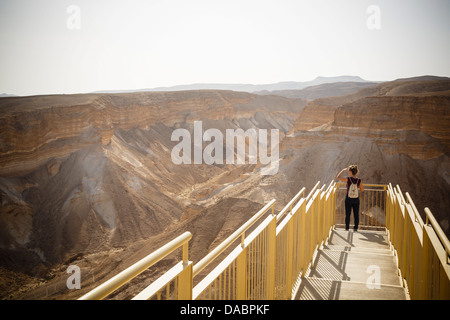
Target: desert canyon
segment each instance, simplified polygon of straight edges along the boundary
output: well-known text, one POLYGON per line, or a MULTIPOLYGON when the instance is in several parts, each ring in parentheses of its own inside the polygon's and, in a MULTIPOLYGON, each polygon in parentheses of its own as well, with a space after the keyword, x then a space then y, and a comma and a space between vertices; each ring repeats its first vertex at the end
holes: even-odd
MULTIPOLYGON (((0 299, 75 299, 185 231, 191 231, 190 256, 194 264, 273 198, 277 200, 276 207, 278 211, 303 187, 310 189, 318 181, 329 184, 341 169, 351 164, 358 164, 362 180, 367 183, 400 185, 403 192, 409 192, 420 212, 429 207, 446 233, 450 235, 450 78, 425 76, 378 83, 324 83, 302 89, 248 92, 225 90, 142 91, 136 92, 0 97, 0 274, 0 299), (177 142, 171 140, 172 132, 178 128, 193 130, 194 121, 202 121, 203 129, 279 129, 279 171, 274 175, 262 175, 263 164, 173 164, 170 152, 177 142), (68 265, 78 265, 82 271, 82 289, 70 291, 66 286, 68 265)), ((127 285, 111 296, 112 299, 127 299, 172 264, 178 258, 174 254, 138 277, 135 288, 127 285)))

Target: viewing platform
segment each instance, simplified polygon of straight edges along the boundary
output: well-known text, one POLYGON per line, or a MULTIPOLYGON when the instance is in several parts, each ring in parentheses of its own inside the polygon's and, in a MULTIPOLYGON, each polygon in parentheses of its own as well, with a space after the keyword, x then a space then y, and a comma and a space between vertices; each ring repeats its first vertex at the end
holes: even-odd
POLYGON ((450 243, 429 209, 425 207, 424 222, 409 194, 402 194, 399 186, 366 184, 360 198, 360 219, 358 231, 343 229, 345 189, 343 184, 332 182, 327 186, 318 182, 307 195, 303 187, 280 212, 276 213, 274 207, 276 199, 272 200, 226 239, 195 264, 189 260, 189 244, 192 234, 187 231, 146 257, 82 296, 80 300, 103 299, 177 249, 181 248, 180 261, 142 291, 135 293, 134 300, 176 299, 181 300, 315 300, 376 299, 391 300, 422 299, 450 299, 450 243))

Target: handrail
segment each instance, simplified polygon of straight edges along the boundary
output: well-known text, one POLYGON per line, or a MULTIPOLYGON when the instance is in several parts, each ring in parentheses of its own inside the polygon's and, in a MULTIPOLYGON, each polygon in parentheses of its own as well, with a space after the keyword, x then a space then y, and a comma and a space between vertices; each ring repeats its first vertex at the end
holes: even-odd
POLYGON ((330 190, 336 183, 335 181, 331 181, 326 190, 325 189, 325 193, 328 193, 330 190))
POLYGON ((97 287, 81 297, 79 300, 97 300, 102 299, 107 296, 156 263, 168 255, 181 246, 183 246, 183 263, 187 263, 188 255, 188 241, 192 238, 192 234, 190 232, 186 232, 181 235, 139 261, 121 272, 101 285, 97 287))
POLYGON ((414 203, 409 193, 407 192, 405 192, 406 197, 408 201, 408 202, 411 206, 415 215, 416 222, 419 222, 421 228, 424 224, 423 220, 418 211, 417 208, 414 203))
POLYGON ((310 192, 306 198, 306 202, 309 202, 307 201, 311 198, 315 191, 318 186, 319 186, 320 182, 319 180, 313 188, 312 188, 310 192))
POLYGON ((406 204, 406 202, 402 192, 399 185, 397 184, 396 186, 398 193, 399 196, 401 197, 403 204, 406 204))
POLYGON ((276 219, 278 222, 285 214, 289 208, 292 214, 293 203, 298 200, 299 197, 303 194, 304 194, 305 188, 304 186, 289 202, 280 212, 277 216, 276 219))
MULTIPOLYGON (((363 184, 364 190, 367 190, 368 187, 384 187, 387 185, 383 184, 367 184, 365 183, 363 184)), ((344 186, 347 184, 344 182, 336 182, 336 185, 340 186, 344 186)), ((377 189, 375 190, 384 191, 381 189, 377 189)))
POLYGON ((219 255, 231 245, 235 241, 240 237, 242 237, 242 241, 243 243, 245 231, 248 229, 262 216, 272 207, 272 215, 274 214, 273 209, 274 204, 276 199, 273 199, 257 213, 251 218, 248 221, 232 234, 217 247, 207 255, 201 260, 194 265, 193 270, 193 275, 194 277, 198 274, 219 255))
POLYGON ((444 247, 447 255, 447 263, 449 263, 448 258, 450 254, 450 242, 447 237, 432 213, 428 207, 427 206, 424 210, 426 215, 426 223, 424 224, 428 225, 429 220, 434 229, 437 236, 444 247))
POLYGON ((306 203, 306 211, 308 211, 310 207, 311 207, 314 202, 314 201, 319 194, 320 194, 321 190, 322 189, 315 189, 315 191, 306 203))

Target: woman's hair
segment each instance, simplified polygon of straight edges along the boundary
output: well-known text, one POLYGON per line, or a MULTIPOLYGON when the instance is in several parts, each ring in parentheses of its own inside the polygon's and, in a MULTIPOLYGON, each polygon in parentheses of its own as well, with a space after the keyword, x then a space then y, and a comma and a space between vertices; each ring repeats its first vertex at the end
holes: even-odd
POLYGON ((352 175, 356 175, 358 173, 358 169, 357 165, 351 165, 350 167, 349 165, 349 170, 354 174, 352 175))

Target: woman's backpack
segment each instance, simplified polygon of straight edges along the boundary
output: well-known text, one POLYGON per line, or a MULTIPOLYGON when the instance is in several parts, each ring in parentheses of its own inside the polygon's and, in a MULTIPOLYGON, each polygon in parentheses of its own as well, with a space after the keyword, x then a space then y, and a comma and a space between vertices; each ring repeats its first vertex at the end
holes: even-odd
POLYGON ((359 193, 358 186, 359 179, 356 179, 356 183, 353 183, 353 180, 350 178, 349 177, 351 184, 348 191, 348 197, 351 198, 357 198, 359 197, 359 193))

